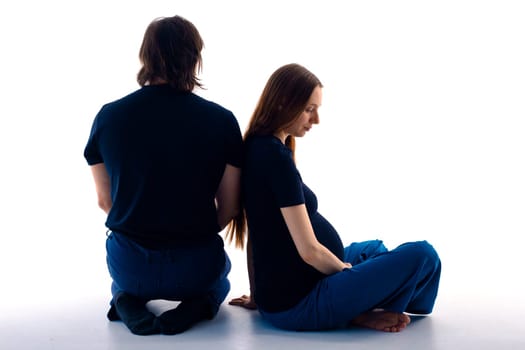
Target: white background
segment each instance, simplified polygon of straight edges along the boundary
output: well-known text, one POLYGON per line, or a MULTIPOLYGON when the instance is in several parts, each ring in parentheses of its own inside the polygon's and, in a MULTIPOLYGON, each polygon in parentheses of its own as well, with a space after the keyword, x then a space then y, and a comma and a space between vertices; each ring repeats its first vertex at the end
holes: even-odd
MULTIPOLYGON (((98 294, 110 297, 105 257, 105 217, 98 207, 90 171, 82 155, 94 116, 102 105, 138 88, 135 78, 139 67, 138 52, 145 28, 154 17, 180 15, 195 23, 205 41, 203 80, 208 90, 196 92, 234 111, 243 131, 268 76, 281 65, 293 62, 303 64, 317 75, 325 85, 321 121, 297 146, 298 166, 305 181, 318 195, 320 212, 332 222, 345 242, 382 238, 390 249, 405 241, 425 239, 433 244, 443 259, 442 298, 474 293, 469 297, 501 302, 507 293, 523 293, 523 278, 514 275, 523 269, 523 237, 525 230, 525 5, 520 1, 237 1, 48 1, 3 2, 0 6, 0 78, 0 157, 2 164, 0 175, 0 268, 3 300, 14 306, 19 300, 55 302, 98 294)), ((248 292, 242 252, 229 246, 232 261, 232 294, 248 292)))

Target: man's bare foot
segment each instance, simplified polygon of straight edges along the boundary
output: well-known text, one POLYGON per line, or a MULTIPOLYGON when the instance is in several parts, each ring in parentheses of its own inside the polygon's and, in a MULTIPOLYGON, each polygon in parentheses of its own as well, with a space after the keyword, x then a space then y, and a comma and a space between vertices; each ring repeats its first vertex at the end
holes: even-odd
POLYGON ((403 313, 398 313, 381 310, 374 310, 360 315, 353 320, 352 320, 351 324, 362 327, 388 332, 399 332, 405 328, 410 322, 410 317, 403 313))

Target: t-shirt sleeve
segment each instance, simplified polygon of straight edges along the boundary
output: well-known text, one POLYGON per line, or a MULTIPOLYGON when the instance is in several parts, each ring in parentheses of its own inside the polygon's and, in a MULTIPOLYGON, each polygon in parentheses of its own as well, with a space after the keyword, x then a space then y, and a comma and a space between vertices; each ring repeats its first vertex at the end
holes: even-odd
POLYGON ((95 165, 93 164, 103 163, 103 159, 100 151, 98 142, 97 142, 99 130, 99 120, 98 115, 94 121, 91 130, 87 143, 84 149, 84 157, 89 165, 95 165))
POLYGON ((280 208, 297 205, 305 203, 301 177, 295 165, 290 151, 282 149, 278 151, 272 152, 272 157, 266 165, 269 170, 268 177, 270 188, 279 207, 280 208))
POLYGON ((241 131, 237 120, 233 114, 231 114, 227 124, 226 129, 226 139, 225 143, 226 149, 226 163, 227 163, 238 168, 242 168, 243 150, 243 141, 241 131))

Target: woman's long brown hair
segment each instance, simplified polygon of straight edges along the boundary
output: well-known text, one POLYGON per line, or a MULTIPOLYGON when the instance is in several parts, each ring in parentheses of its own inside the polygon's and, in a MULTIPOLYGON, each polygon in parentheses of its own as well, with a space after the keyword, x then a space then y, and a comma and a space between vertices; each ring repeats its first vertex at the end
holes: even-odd
MULTIPOLYGON (((295 122, 304 110, 313 91, 317 86, 322 87, 322 83, 314 74, 304 67, 295 63, 281 66, 271 75, 264 88, 244 134, 244 142, 253 136, 272 135, 283 130, 295 122)), ((247 230, 247 218, 242 204, 238 215, 229 223, 226 233, 226 239, 230 242, 235 241, 235 246, 243 249, 247 230)), ((290 149, 295 160, 295 136, 289 135, 284 142, 290 149)))

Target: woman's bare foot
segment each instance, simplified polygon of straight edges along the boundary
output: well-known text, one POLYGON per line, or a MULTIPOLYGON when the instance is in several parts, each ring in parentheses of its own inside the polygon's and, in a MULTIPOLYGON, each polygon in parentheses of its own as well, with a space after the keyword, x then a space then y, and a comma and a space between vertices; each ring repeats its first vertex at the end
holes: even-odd
POLYGON ((351 324, 362 327, 388 332, 399 332, 405 328, 410 322, 410 317, 403 313, 398 313, 381 310, 374 310, 360 315, 353 320, 352 320, 351 324))

